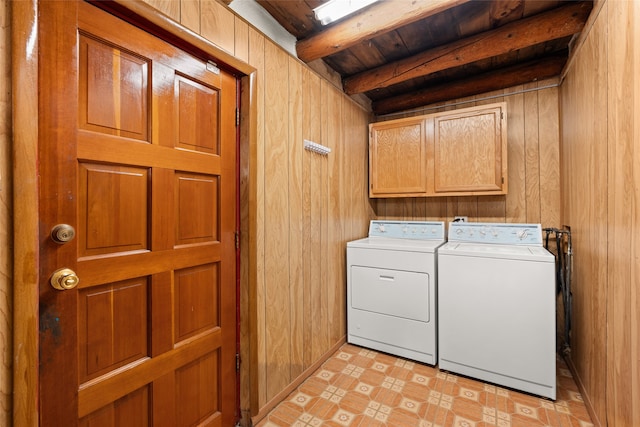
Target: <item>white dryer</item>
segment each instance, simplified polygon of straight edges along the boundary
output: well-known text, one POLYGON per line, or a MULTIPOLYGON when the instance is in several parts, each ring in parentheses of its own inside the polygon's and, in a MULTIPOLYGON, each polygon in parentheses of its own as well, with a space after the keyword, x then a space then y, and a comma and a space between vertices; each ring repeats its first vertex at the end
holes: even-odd
POLYGON ((555 304, 555 258, 542 245, 541 224, 455 223, 449 225, 448 242, 439 249, 438 259, 439 307, 439 368, 546 397, 556 399, 555 304))
POLYGON ((387 221, 379 220, 370 222, 369 237, 347 243, 347 341, 351 343, 430 364, 437 363, 437 314, 436 310, 437 288, 436 262, 437 250, 445 241, 444 222, 400 221, 387 221))

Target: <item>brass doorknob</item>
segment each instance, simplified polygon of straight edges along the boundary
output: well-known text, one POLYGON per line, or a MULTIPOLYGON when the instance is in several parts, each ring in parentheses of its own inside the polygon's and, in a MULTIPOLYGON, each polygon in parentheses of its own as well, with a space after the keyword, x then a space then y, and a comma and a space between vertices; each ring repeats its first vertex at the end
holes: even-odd
POLYGON ((79 284, 79 279, 74 271, 70 269, 66 268, 62 268, 55 271, 52 276, 50 280, 52 287, 58 290, 67 290, 75 288, 79 284))

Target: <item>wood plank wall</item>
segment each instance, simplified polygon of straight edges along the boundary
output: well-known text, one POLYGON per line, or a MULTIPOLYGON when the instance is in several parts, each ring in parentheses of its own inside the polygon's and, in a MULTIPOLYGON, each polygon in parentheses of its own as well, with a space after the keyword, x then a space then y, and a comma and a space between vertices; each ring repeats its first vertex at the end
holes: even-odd
POLYGON ((379 121, 401 117, 425 114, 503 101, 507 103, 508 153, 508 194, 503 196, 447 197, 391 199, 379 199, 374 206, 378 219, 433 220, 452 221, 455 216, 468 216, 470 221, 522 223, 541 223, 543 227, 560 227, 560 175, 558 93, 558 79, 551 79, 472 97, 454 100, 430 106, 401 116, 383 117, 379 121))
POLYGON ((260 417, 297 379, 345 338, 345 245, 347 241, 366 235, 370 215, 366 189, 367 113, 331 85, 257 33, 250 29, 249 40, 249 62, 257 68, 259 121, 255 163, 251 168, 259 181, 256 202, 258 227, 256 289, 247 298, 257 300, 256 318, 251 323, 252 332, 258 338, 253 363, 258 378, 257 391, 260 417), (304 138, 329 147, 333 151, 326 157, 303 149, 304 138))
POLYGON ((562 85, 561 94, 562 139, 563 221, 570 224, 574 238, 574 261, 573 284, 574 315, 571 360, 595 424, 613 427, 628 427, 640 425, 640 194, 640 30, 640 2, 600 1, 585 31, 587 35, 577 49, 562 85))
POLYGON ((10 29, 9 1, 3 0, 0 4, 0 71, 0 144, 0 310, 0 425, 11 425, 11 398, 12 336, 11 332, 12 318, 12 269, 11 265, 13 261, 11 254, 12 243, 12 206, 11 129, 11 77, 10 29))
POLYGON ((214 0, 193 0, 173 1, 147 0, 150 5, 248 63, 255 68, 257 126, 255 146, 241 145, 241 355, 241 407, 245 425, 250 415, 258 419, 312 368, 346 338, 346 307, 345 245, 347 241, 365 236, 373 213, 367 198, 367 159, 369 114, 326 80, 289 55, 223 5, 214 0), (327 157, 303 149, 304 138, 328 146, 332 151, 327 157))

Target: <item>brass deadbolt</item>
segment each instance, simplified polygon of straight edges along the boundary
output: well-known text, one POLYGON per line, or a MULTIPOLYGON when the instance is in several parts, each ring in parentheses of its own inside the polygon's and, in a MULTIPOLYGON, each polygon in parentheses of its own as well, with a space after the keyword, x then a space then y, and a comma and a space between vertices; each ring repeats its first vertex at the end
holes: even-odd
POLYGON ((63 244, 68 242, 72 240, 75 236, 75 231, 74 227, 68 224, 58 224, 52 228, 51 233, 51 237, 53 241, 59 244, 63 244))

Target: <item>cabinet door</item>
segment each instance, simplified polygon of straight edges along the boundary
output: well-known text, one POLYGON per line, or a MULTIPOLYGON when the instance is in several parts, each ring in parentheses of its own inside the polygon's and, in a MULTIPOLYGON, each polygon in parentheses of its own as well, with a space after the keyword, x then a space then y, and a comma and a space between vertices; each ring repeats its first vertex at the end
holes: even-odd
POLYGON ((449 112, 433 115, 433 152, 434 156, 433 171, 434 194, 441 195, 445 193, 454 193, 461 196, 465 193, 480 194, 507 194, 506 153, 506 111, 504 102, 487 106, 474 107, 458 112, 449 112))
POLYGON ((370 197, 399 197, 422 196, 426 195, 426 150, 424 118, 418 117, 370 124, 370 156, 369 160, 370 182, 370 197))

